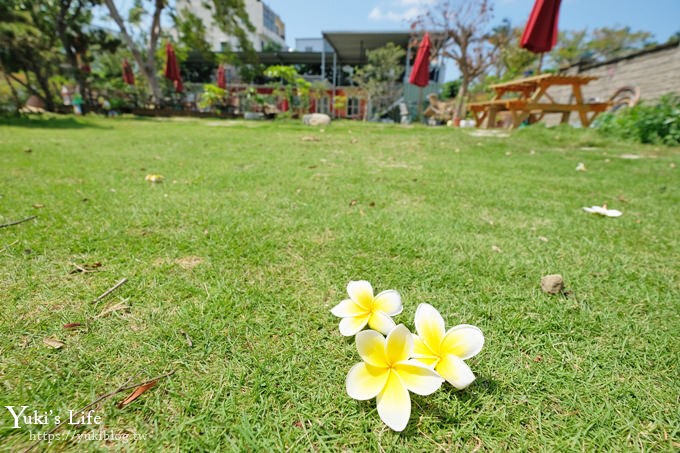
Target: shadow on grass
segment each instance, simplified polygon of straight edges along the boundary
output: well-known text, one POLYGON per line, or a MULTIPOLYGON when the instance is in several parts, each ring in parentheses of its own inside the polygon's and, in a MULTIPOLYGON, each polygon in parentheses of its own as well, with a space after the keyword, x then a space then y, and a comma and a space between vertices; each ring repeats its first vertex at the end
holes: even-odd
MULTIPOLYGON (((476 392, 472 392, 467 390, 457 390, 445 381, 440 391, 447 393, 447 400, 444 404, 440 401, 410 393, 412 411, 410 420, 405 429, 399 435, 405 438, 417 437, 422 435, 415 419, 420 415, 429 415, 436 418, 443 424, 449 424, 453 426, 459 425, 461 421, 452 413, 451 408, 452 400, 456 400, 462 402, 469 401, 473 402, 478 399, 484 394, 495 394, 499 392, 500 387, 496 381, 488 377, 479 375, 470 388, 477 385, 476 392)), ((361 401, 357 401, 359 407, 366 416, 371 412, 376 410, 376 403, 375 399, 361 401)))
POLYGON ((110 127, 103 126, 69 116, 60 116, 47 115, 43 116, 8 116, 0 117, 0 126, 9 126, 30 128, 43 129, 110 129, 110 127))
MULTIPOLYGON (((411 394, 412 401, 412 405, 418 407, 418 411, 422 414, 427 414, 438 419, 441 424, 449 424, 453 426, 459 425, 462 422, 453 414, 450 406, 453 400, 461 402, 474 401, 479 399, 482 394, 497 394, 500 388, 497 382, 490 378, 478 375, 477 379, 469 388, 476 387, 474 392, 467 390, 457 390, 445 381, 440 391, 447 393, 447 401, 444 405, 442 402, 411 394)), ((413 423, 413 411, 412 418, 410 422, 402 433, 403 437, 412 437, 421 435, 417 423, 413 423)))

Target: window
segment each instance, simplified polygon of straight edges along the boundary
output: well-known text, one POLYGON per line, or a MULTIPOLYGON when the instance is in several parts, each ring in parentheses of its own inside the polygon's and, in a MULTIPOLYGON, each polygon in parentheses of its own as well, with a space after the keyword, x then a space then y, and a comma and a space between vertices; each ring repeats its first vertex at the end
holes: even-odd
POLYGON ((263 24, 265 28, 275 33, 279 32, 278 31, 276 25, 276 16, 274 12, 270 8, 263 4, 263 24))
POLYGON ((330 105, 330 101, 329 97, 324 96, 324 97, 319 98, 316 103, 316 112, 318 113, 322 113, 329 114, 330 110, 329 105, 330 105))
POLYGON ((347 116, 350 117, 354 117, 359 115, 359 109, 360 105, 359 98, 355 97, 349 97, 347 100, 347 116))

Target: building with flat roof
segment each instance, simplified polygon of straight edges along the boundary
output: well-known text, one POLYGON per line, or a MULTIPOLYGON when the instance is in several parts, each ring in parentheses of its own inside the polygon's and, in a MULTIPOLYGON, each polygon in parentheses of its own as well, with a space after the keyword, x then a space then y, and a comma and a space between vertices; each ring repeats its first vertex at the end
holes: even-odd
MULTIPOLYGON (((248 32, 248 37, 255 50, 259 52, 269 50, 286 48, 285 35, 285 24, 277 14, 266 4, 261 0, 245 0, 245 8, 251 22, 255 28, 255 32, 248 32)), ((237 38, 228 35, 215 24, 212 12, 206 8, 203 2, 184 0, 177 0, 176 8, 179 12, 186 10, 200 18, 206 27, 206 38, 214 52, 219 52, 228 49, 239 50, 237 38)))

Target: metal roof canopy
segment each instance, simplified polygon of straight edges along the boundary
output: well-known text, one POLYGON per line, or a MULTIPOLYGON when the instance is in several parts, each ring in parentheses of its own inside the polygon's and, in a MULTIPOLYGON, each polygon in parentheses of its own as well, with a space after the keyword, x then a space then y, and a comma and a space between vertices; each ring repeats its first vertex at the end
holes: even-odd
POLYGON ((304 52, 296 51, 292 52, 282 51, 276 52, 261 52, 257 53, 258 62, 267 65, 277 64, 284 65, 307 64, 319 64, 322 62, 323 54, 322 52, 304 52))
POLYGON ((322 32, 322 36, 332 47, 337 55, 338 64, 343 65, 359 65, 367 63, 366 50, 373 50, 384 46, 391 42, 407 51, 411 36, 410 32, 389 31, 385 32, 376 31, 358 32, 330 32, 322 32))

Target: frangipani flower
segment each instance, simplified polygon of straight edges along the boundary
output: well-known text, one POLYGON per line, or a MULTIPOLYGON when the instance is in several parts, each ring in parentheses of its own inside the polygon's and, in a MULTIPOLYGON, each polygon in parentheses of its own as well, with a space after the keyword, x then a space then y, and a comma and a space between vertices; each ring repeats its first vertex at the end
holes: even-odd
POLYGON ((415 316, 415 323, 417 334, 414 338, 414 358, 431 367, 452 385, 459 389, 465 388, 475 380, 475 376, 464 360, 473 357, 481 351, 484 343, 484 337, 480 329, 474 326, 464 324, 453 327, 445 332, 445 323, 439 312, 429 304, 423 303, 418 306, 415 316))
POLYGON ((601 215, 611 217, 618 217, 622 215, 622 212, 617 210, 612 209, 608 209, 606 203, 602 206, 583 207, 583 210, 587 212, 601 215))
POLYGON ((346 389, 350 397, 359 400, 368 400, 376 397, 378 413, 381 419, 387 426, 396 431, 402 431, 406 426, 410 417, 411 408, 409 391, 424 396, 434 393, 444 381, 434 370, 415 360, 410 359, 413 349, 413 336, 405 326, 401 324, 392 329, 387 338, 372 330, 360 332, 356 335, 356 343, 358 351, 363 361, 352 367, 347 376, 346 389))
POLYGON ((403 308, 399 293, 394 290, 383 291, 374 297, 372 285, 366 281, 350 281, 347 287, 347 291, 350 298, 342 301, 330 311, 334 315, 343 318, 339 325, 340 333, 345 336, 353 336, 368 324, 370 328, 387 335, 396 325, 390 316, 400 314, 403 308))

